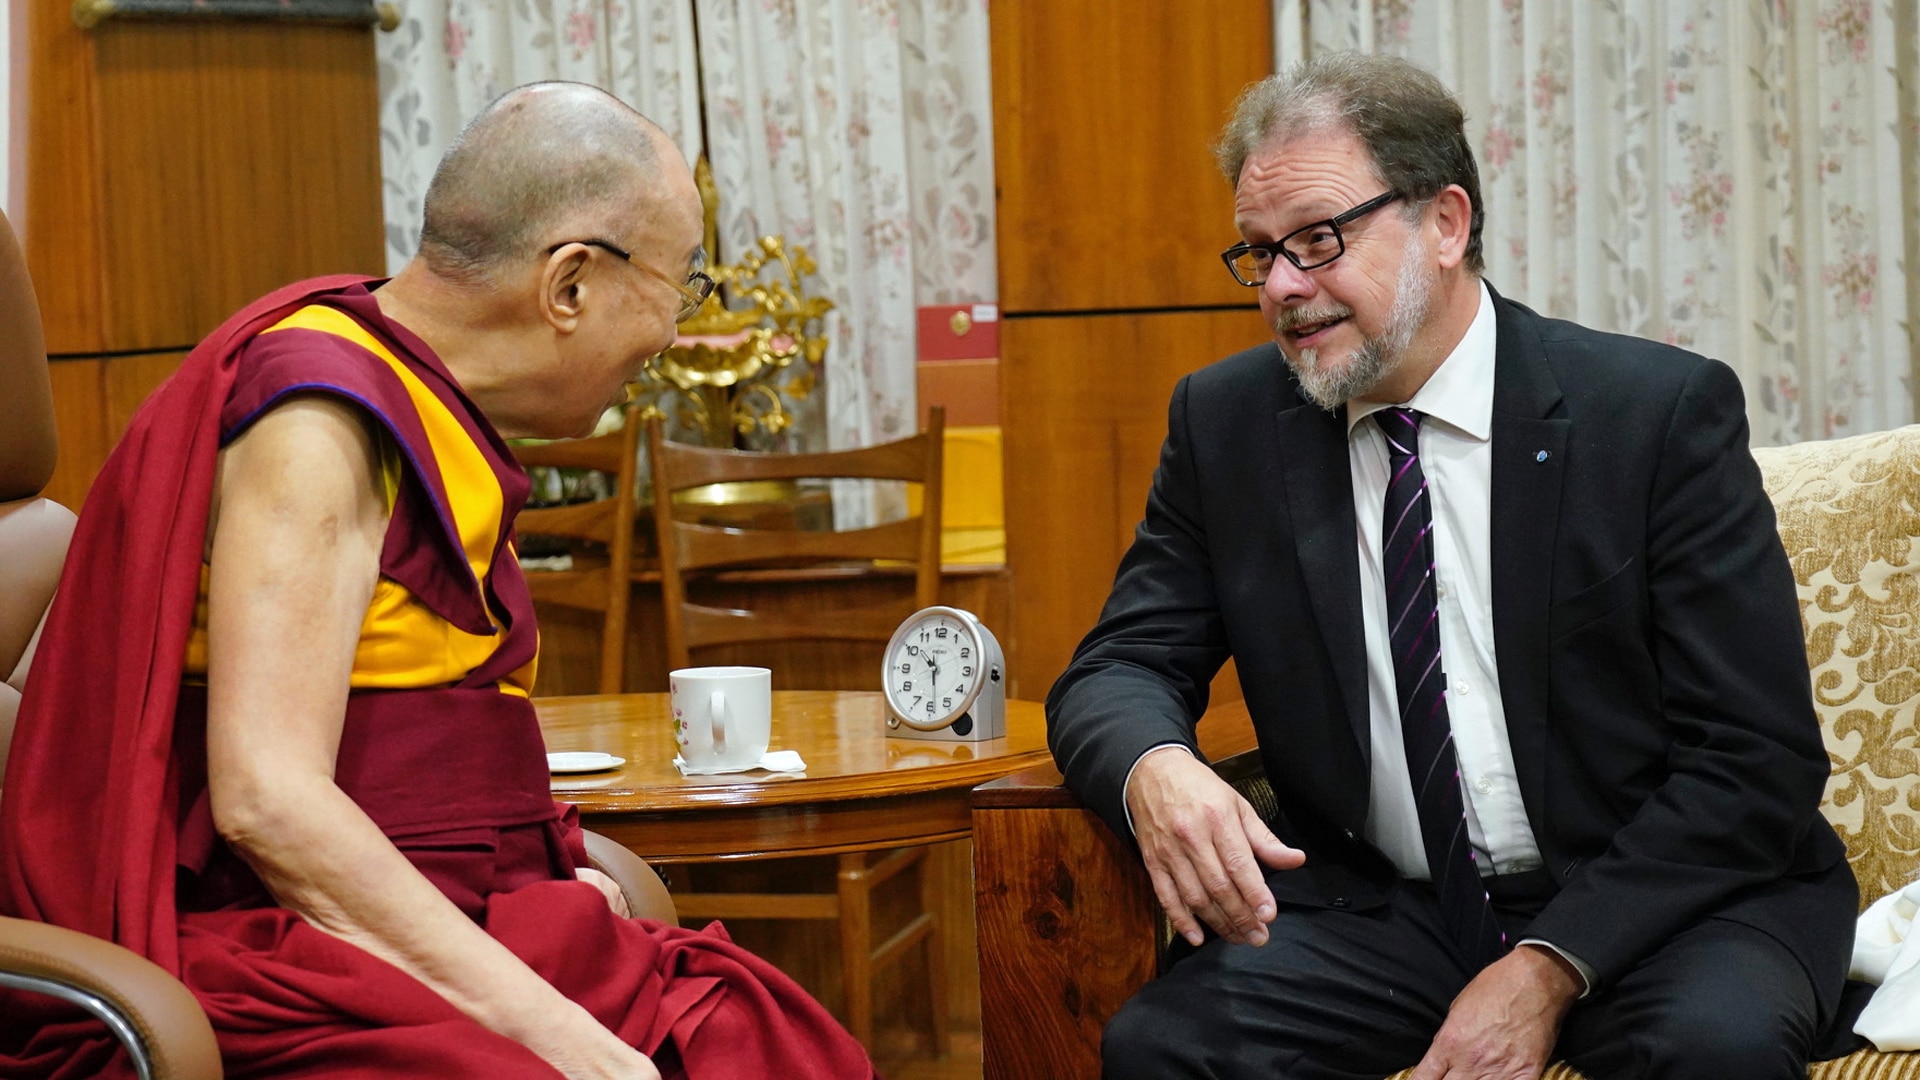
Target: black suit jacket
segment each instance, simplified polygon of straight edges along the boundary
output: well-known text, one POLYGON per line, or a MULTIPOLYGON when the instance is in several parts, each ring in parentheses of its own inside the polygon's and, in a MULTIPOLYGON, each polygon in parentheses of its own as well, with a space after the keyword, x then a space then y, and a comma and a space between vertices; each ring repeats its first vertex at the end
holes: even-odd
MULTIPOLYGON (((1857 894, 1841 843, 1817 812, 1829 767, 1814 713, 1794 583, 1748 442, 1742 393, 1728 367, 1682 350, 1551 320, 1496 296, 1497 350, 1492 433, 1491 549, 1494 638, 1507 727, 1528 819, 1559 890, 1529 931, 1592 964, 1603 987, 1681 929, 1711 914, 1741 920, 1776 936, 1800 957, 1829 1009, 1845 976, 1857 894)), ((1345 421, 1306 400, 1271 343, 1218 362, 1181 380, 1170 402, 1169 430, 1143 519, 1102 615, 1048 698, 1050 746, 1070 785, 1124 837, 1124 778, 1142 751, 1163 742, 1189 745, 1213 674, 1233 656, 1283 816, 1278 832, 1308 854, 1303 869, 1269 875, 1282 904, 1377 905, 1395 870, 1363 837, 1370 779, 1369 720, 1354 513, 1345 421)))

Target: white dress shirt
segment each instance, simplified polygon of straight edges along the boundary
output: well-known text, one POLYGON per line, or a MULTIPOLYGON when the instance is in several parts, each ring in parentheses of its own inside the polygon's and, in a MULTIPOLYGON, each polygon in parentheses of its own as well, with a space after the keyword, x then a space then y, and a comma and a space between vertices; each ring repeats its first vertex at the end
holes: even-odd
MULTIPOLYGON (((1446 705, 1460 771, 1470 842, 1480 873, 1512 873, 1538 868, 1543 864, 1523 806, 1501 700, 1493 627, 1490 523, 1491 425, 1495 356, 1495 322, 1490 294, 1482 283, 1478 313, 1457 347, 1404 406, 1424 414, 1418 438, 1419 459, 1430 493, 1441 662, 1446 678, 1446 705)), ((1408 879, 1430 880, 1400 725, 1382 565, 1382 516, 1390 469, 1386 441, 1371 416, 1389 405, 1354 400, 1346 406, 1367 664, 1371 741, 1371 789, 1366 835, 1408 879)))

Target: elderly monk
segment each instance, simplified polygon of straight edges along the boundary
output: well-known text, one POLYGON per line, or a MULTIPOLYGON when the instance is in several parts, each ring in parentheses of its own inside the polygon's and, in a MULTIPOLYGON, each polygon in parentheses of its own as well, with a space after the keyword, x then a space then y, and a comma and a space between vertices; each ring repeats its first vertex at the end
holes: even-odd
MULTIPOLYGON (((299 284, 256 302, 214 333, 143 409, 93 488, 30 685, 0 806, 0 909, 117 940, 181 976, 208 1010, 231 1077, 871 1077, 863 1049, 796 985, 712 928, 700 933, 622 917, 587 875, 577 826, 549 799, 544 754, 530 699, 537 635, 510 528, 528 485, 502 439, 584 435, 703 295, 700 198, 685 163, 659 129, 613 98, 584 85, 546 84, 516 89, 485 109, 447 153, 428 192, 420 254, 388 283, 343 277, 299 284)), ((0 1000, 0 1075, 129 1073, 100 1029, 49 1004, 0 1000)))

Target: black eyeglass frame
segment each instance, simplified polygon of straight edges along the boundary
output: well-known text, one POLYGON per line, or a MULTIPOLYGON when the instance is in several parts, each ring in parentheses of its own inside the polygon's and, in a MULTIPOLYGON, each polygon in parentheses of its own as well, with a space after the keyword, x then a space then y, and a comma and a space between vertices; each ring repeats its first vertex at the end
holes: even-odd
POLYGON ((1283 256, 1299 270, 1307 271, 1323 267, 1340 258, 1346 251, 1342 228, 1367 215, 1404 197, 1399 190, 1388 190, 1380 195, 1361 203, 1334 217, 1311 223, 1293 231, 1276 241, 1256 243, 1244 242, 1233 245, 1221 253, 1221 258, 1236 281, 1243 286, 1256 287, 1264 284, 1265 277, 1251 281, 1244 278, 1236 262, 1239 258, 1257 251, 1283 256), (1329 230, 1337 246, 1333 255, 1311 263, 1304 262, 1286 245, 1297 237, 1316 230, 1329 230))
POLYGON ((681 305, 675 316, 675 323, 683 323, 693 316, 712 293, 715 287, 715 280, 701 269, 692 270, 684 283, 675 280, 670 276, 644 263, 635 261, 631 253, 607 241, 599 239, 579 239, 560 242, 546 249, 546 255, 551 255, 569 244, 578 244, 600 248, 614 255, 638 269, 671 285, 682 295, 681 305))

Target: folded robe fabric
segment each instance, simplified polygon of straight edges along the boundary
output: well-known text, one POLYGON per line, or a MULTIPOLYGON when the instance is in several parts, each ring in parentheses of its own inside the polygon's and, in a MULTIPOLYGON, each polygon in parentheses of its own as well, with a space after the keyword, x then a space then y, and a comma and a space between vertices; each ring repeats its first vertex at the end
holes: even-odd
MULTIPOLYGON (((231 1077, 552 1077, 558 1074, 523 1047, 481 1028, 412 977, 275 906, 205 829, 203 704, 180 681, 197 598, 222 410, 235 384, 237 363, 252 337, 310 303, 334 303, 378 325, 395 351, 427 352, 419 341, 380 320, 363 278, 338 277, 292 285, 249 306, 208 337, 141 411, 93 485, 24 700, 0 801, 0 913, 67 926, 129 947, 182 979, 207 1009, 231 1077)), ((571 880, 570 826, 556 811, 531 809, 530 791, 544 793, 545 770, 528 703, 488 689, 458 688, 353 695, 342 743, 341 784, 380 822, 383 770, 436 745, 465 748, 471 768, 500 768, 514 815, 466 829, 419 822, 395 840, 416 866, 494 936, 623 1039, 656 1057, 669 1076, 871 1077, 861 1047, 790 980, 724 936, 614 917, 595 888, 571 880), (473 721, 486 736, 462 740, 434 720, 473 721)), ((132 1076, 131 1066, 101 1026, 49 998, 0 993, 0 1075, 14 1077, 132 1076)))

